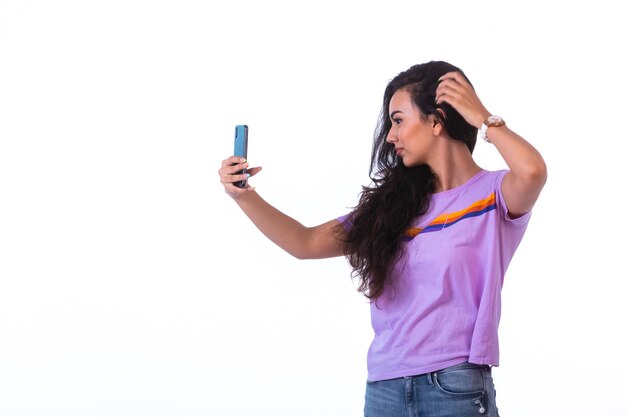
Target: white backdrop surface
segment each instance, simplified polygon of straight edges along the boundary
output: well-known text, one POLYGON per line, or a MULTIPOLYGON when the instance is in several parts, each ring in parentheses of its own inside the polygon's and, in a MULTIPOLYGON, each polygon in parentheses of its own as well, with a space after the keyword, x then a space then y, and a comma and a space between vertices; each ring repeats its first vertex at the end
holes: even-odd
MULTIPOLYGON (((387 81, 415 63, 442 59, 463 68, 486 105, 541 151, 549 166, 549 179, 506 278, 501 327, 501 367, 494 370, 500 414, 508 417, 626 415, 622 405, 625 342, 624 225, 617 217, 623 201, 623 97, 623 20, 612 2, 407 2, 151 1, 0 1, 0 417, 195 416, 227 417, 260 416, 362 416, 367 350, 371 337, 368 303, 356 292, 346 260, 297 261, 266 240, 223 192, 216 173, 222 160, 232 153, 233 126, 241 122, 250 125, 249 161, 265 169, 251 181, 270 203, 309 226, 340 216, 356 204, 360 187, 366 183, 372 135, 387 81)), ((485 169, 506 167, 494 148, 480 142, 474 156, 485 169)))

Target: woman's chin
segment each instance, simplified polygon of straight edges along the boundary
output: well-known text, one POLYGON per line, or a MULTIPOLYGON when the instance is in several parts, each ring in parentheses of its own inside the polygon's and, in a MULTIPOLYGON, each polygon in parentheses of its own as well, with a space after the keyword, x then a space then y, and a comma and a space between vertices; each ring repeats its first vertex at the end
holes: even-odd
POLYGON ((412 168, 417 166, 421 164, 419 162, 414 160, 415 159, 408 158, 405 156, 406 157, 402 157, 401 160, 404 166, 408 168, 412 168))

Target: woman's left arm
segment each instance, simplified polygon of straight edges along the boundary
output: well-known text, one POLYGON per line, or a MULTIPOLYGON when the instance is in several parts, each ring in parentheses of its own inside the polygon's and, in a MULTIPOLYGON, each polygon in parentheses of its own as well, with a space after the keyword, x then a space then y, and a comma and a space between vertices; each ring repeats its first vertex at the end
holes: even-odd
MULTIPOLYGON (((508 166, 510 171, 503 179, 502 192, 511 217, 518 217, 531 210, 539 196, 547 178, 547 170, 545 162, 539 152, 523 138, 504 125, 488 128, 487 135, 490 142, 496 147, 508 166)), ((436 103, 446 102, 455 108, 465 119, 469 123, 477 128, 481 126, 491 114, 483 105, 472 86, 460 72, 450 72, 441 77, 436 96, 436 103)))

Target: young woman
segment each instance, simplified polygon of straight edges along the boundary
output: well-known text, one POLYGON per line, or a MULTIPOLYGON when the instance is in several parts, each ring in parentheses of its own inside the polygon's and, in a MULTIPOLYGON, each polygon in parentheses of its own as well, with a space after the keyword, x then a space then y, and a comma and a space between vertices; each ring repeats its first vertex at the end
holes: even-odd
POLYGON ((261 167, 249 168, 247 176, 234 174, 249 164, 234 156, 223 161, 219 173, 226 192, 269 239, 297 258, 321 258, 345 255, 360 279, 360 291, 371 300, 372 324, 375 334, 368 353, 368 376, 365 399, 365 417, 498 416, 491 367, 499 365, 498 330, 501 307, 501 289, 505 272, 524 234, 533 207, 547 178, 546 165, 537 150, 484 107, 464 73, 448 63, 439 61, 416 65, 396 76, 385 89, 383 108, 375 136, 370 169, 371 185, 364 188, 358 205, 351 213, 315 227, 306 227, 268 204, 250 187, 239 189, 232 183, 257 174, 261 167), (495 146, 507 164, 509 170, 487 171, 478 166, 471 156, 478 135, 495 146))

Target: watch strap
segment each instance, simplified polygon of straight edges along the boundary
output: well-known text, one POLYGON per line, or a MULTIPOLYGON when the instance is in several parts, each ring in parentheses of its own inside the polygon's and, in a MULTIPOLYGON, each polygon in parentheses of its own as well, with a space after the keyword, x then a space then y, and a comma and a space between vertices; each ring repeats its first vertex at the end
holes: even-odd
POLYGON ((482 139, 488 143, 491 143, 487 136, 487 131, 489 127, 495 127, 505 125, 505 122, 500 116, 490 115, 483 123, 479 129, 479 133, 482 139))

